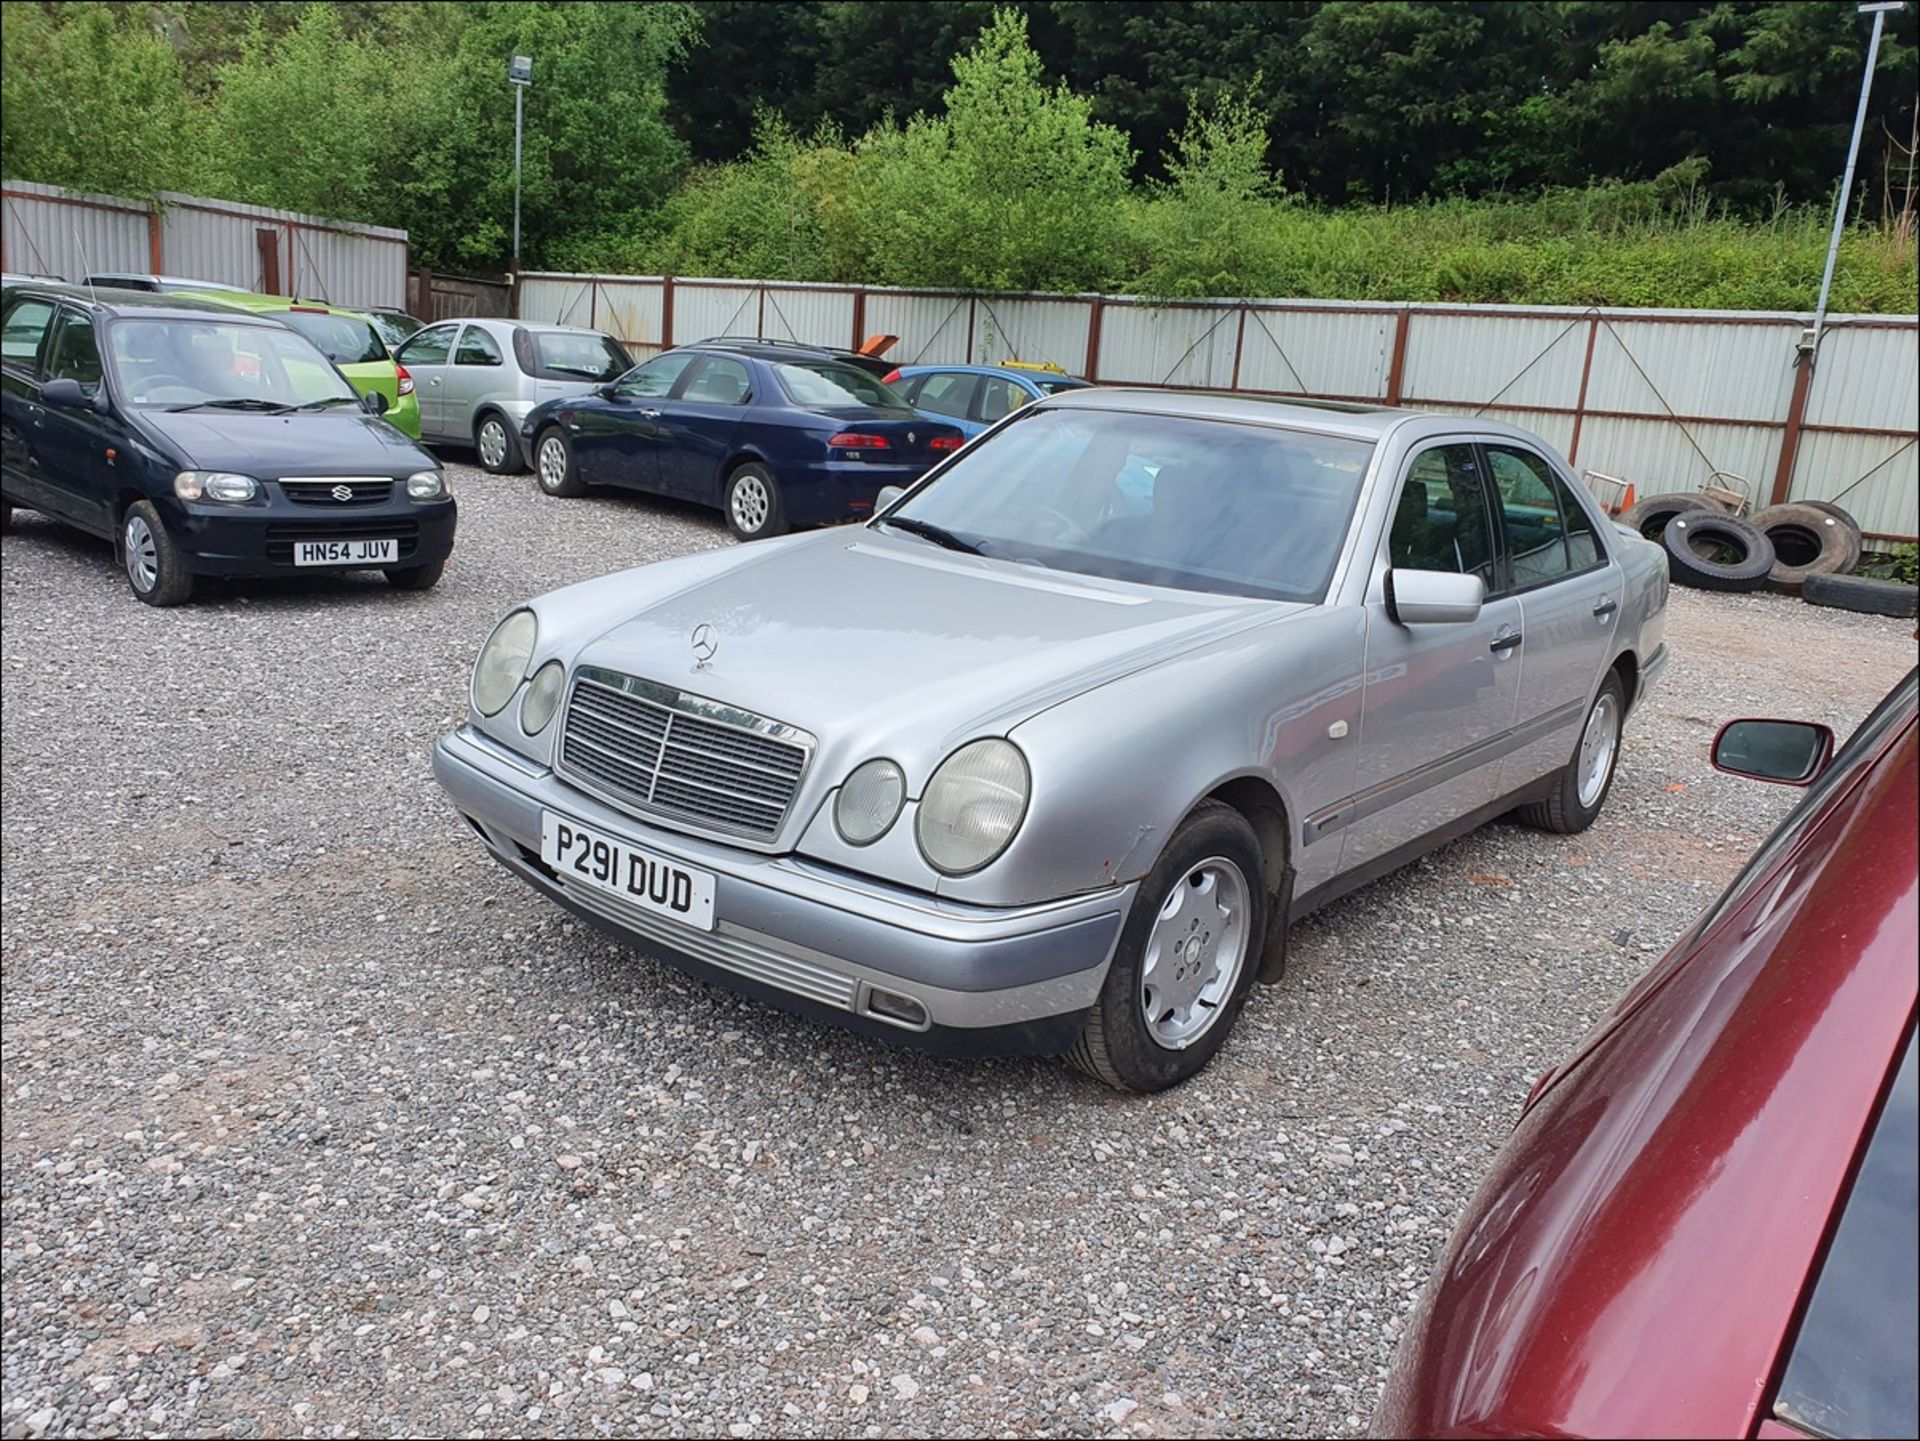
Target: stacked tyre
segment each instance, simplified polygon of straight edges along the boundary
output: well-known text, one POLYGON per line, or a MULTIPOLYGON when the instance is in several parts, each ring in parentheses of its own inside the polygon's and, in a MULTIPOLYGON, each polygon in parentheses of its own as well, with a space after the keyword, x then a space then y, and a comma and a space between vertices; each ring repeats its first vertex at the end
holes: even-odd
POLYGON ((1716 510, 1697 509, 1675 513, 1662 531, 1661 540, 1668 557, 1670 574, 1675 583, 1723 593, 1754 592, 1766 586, 1777 561, 1774 546, 1764 532, 1736 516, 1716 510))
POLYGON ((1750 524, 1768 538, 1776 558, 1766 583, 1772 588, 1790 594, 1799 594, 1810 577, 1846 575, 1858 565, 1862 552, 1861 533, 1850 515, 1829 503, 1789 503, 1769 507, 1750 517, 1750 524))

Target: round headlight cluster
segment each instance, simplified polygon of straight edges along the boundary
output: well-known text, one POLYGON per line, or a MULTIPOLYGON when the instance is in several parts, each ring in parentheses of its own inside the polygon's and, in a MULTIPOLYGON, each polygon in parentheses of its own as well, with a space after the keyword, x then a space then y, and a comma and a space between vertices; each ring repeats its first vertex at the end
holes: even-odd
POLYGON ((905 779, 900 767, 890 760, 878 759, 866 762, 856 769, 840 789, 834 809, 835 826, 843 840, 854 846, 868 845, 885 834, 899 814, 905 799, 905 779))
POLYGON ((1025 815, 1030 792, 1030 773, 1021 751, 1003 739, 984 739, 967 744, 949 756, 933 774, 921 799, 916 818, 916 838, 923 857, 937 870, 949 875, 962 875, 981 869, 999 855, 1011 841, 1025 815))
POLYGON ((433 469, 414 473, 407 478, 406 487, 409 498, 418 501, 429 501, 443 498, 451 493, 442 472, 433 469))
POLYGON ((175 475, 173 486, 176 496, 182 500, 242 503, 254 500, 261 495, 261 484, 254 478, 243 474, 220 472, 182 471, 175 475))
POLYGON ((523 698, 520 712, 522 729, 530 736, 537 735, 551 720, 557 709, 563 691, 564 665, 558 660, 551 660, 535 672, 523 698))
POLYGON ((473 672, 471 696, 474 707, 482 716, 494 716, 507 705, 524 678, 536 643, 538 630, 536 618, 530 610, 520 609, 512 612, 497 625, 482 648, 473 672))

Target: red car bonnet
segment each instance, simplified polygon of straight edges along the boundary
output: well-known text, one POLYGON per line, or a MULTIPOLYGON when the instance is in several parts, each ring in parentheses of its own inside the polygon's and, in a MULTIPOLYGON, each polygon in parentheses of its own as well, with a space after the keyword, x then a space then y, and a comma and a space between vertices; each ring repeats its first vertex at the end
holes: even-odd
POLYGON ((1770 1404, 1785 1341, 1915 1006, 1920 745, 1911 708, 1794 844, 1772 857, 1733 910, 1686 937, 1524 1116, 1466 1214, 1410 1323, 1374 1425, 1377 1434, 1749 1436, 1770 1404))

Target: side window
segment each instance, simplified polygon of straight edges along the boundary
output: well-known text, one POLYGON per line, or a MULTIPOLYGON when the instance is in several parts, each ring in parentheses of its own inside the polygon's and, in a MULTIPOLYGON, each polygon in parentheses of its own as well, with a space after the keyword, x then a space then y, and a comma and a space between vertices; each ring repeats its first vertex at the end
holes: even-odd
POLYGON ((1031 398, 1023 388, 1003 377, 984 377, 982 383, 978 419, 988 423, 996 422, 1012 411, 1027 403, 1031 398))
POLYGON ((625 399, 662 398, 667 396, 682 373, 696 357, 690 352, 676 352, 660 356, 632 370, 617 383, 616 394, 625 399))
MULTIPOLYGON (((1573 570, 1585 567, 1571 561, 1557 480, 1543 458, 1515 447, 1490 444, 1485 447, 1492 478, 1499 500, 1513 586, 1522 589, 1569 574, 1573 570)), ((1597 556, 1597 543, 1589 530, 1584 540, 1590 553, 1597 556)))
POLYGON ((1395 567, 1479 575, 1489 591, 1496 589, 1487 499, 1475 448, 1467 443, 1430 448, 1417 454, 1409 465, 1389 534, 1389 562, 1395 567))
POLYGON ((64 311, 44 368, 47 379, 69 378, 79 382, 85 392, 91 396, 98 388, 102 374, 100 353, 92 319, 73 311, 64 311))
POLYGON ((427 328, 419 332, 404 344, 396 354, 396 358, 401 364, 410 366, 441 365, 447 363, 455 331, 452 326, 427 328))
POLYGON ((503 354, 492 336, 479 327, 470 325, 463 332, 454 355, 454 364, 466 366, 499 366, 503 364, 503 354))
POLYGON ((682 393, 681 399, 693 402, 724 405, 741 405, 747 402, 751 389, 751 378, 745 366, 737 360, 718 356, 707 356, 682 393))
POLYGON ((1789 1356, 1776 1403, 1776 1415, 1798 1429, 1817 1436, 1853 1437, 1911 1435, 1920 1406, 1913 1355, 1920 1338, 1920 1307, 1915 1304, 1916 1237, 1913 1221, 1920 1181, 1916 1159, 1920 1143, 1920 1083, 1916 1079, 1915 1034, 1909 1029, 1893 1083, 1874 1128, 1789 1356))
POLYGON ((936 372, 925 377, 913 403, 915 407, 932 413, 961 418, 968 417, 979 380, 977 376, 955 372, 936 372))
POLYGON ((0 358, 7 366, 33 372, 46 334, 54 315, 54 306, 49 302, 31 298, 21 298, 9 308, 0 327, 0 358))

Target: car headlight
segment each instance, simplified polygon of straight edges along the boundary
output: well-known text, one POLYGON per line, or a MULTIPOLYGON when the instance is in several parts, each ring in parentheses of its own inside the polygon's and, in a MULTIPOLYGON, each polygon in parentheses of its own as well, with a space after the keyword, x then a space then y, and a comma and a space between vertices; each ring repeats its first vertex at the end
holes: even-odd
POLYGON ((260 482, 253 477, 241 474, 221 472, 183 471, 175 475, 173 486, 176 496, 182 500, 242 503, 257 499, 261 493, 260 482))
POLYGON ((512 612, 497 625, 483 646, 475 666, 471 686, 471 697, 475 709, 484 716, 494 716, 506 706, 523 680, 537 640, 537 620, 531 611, 523 608, 512 612))
POLYGON ((1023 755, 1012 743, 1001 739, 985 739, 969 743, 953 753, 936 769, 921 799, 916 820, 916 838, 922 854, 931 866, 947 875, 963 875, 983 868, 1007 847, 1024 817, 1030 793, 1030 775, 1023 755))
POLYGON ((407 494, 411 500, 426 501, 441 499, 450 494, 450 489, 443 474, 435 469, 413 473, 406 480, 407 494))
POLYGON ((876 758, 859 766, 840 788, 834 809, 834 823, 842 839, 854 846, 868 845, 885 834, 899 814, 905 800, 905 779, 900 767, 890 760, 876 758))
POLYGON ((522 730, 530 736, 536 735, 546 727, 556 711, 563 691, 564 665, 558 660, 551 660, 535 672, 522 701, 520 714, 522 730))

